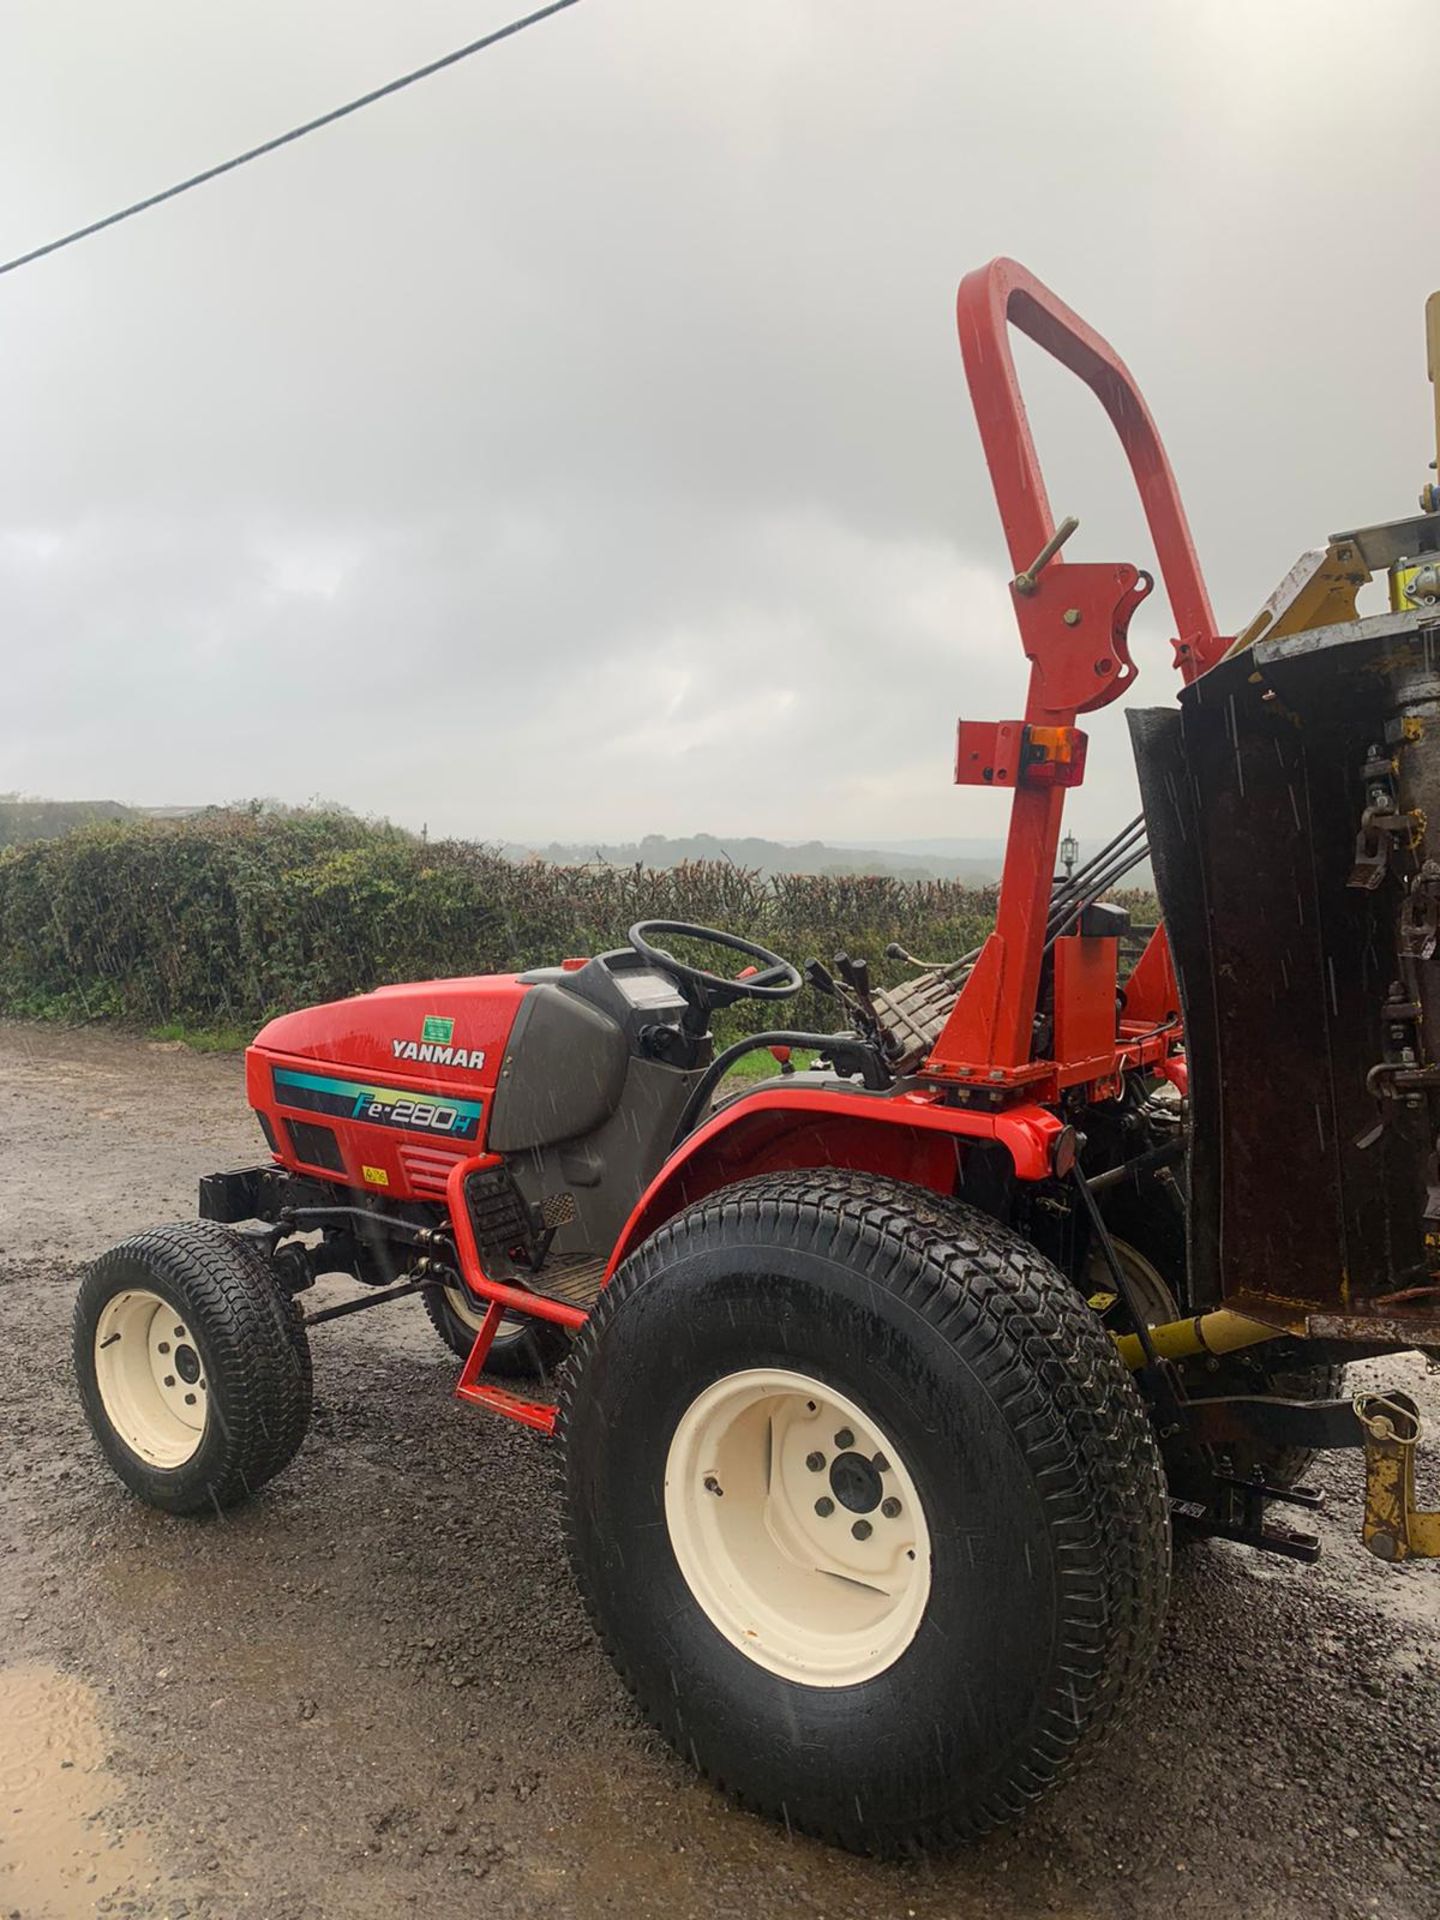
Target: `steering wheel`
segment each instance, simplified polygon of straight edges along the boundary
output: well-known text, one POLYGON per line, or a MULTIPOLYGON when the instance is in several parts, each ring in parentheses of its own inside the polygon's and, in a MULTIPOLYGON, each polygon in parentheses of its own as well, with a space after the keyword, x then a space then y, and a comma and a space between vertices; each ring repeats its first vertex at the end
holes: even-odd
POLYGON ((658 919, 637 921, 628 931, 628 942, 646 962, 675 979, 677 983, 692 990, 698 1004, 708 1008, 722 1008, 746 998, 770 1001, 787 1000, 799 992, 804 983, 801 973, 784 958, 735 934, 690 923, 658 919), (665 948, 651 945, 651 936, 682 936, 739 954, 760 965, 760 971, 747 978, 726 977, 678 961, 665 948))

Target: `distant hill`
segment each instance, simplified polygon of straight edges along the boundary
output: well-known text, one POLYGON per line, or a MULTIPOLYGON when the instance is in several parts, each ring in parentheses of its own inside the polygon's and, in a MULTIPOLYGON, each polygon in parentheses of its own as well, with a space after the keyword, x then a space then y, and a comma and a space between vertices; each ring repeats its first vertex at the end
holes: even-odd
POLYGON ((539 859, 557 865, 614 865, 669 869, 690 861, 723 861, 764 874, 883 875, 910 880, 955 879, 981 884, 998 877, 1003 852, 999 842, 974 841, 954 843, 955 852, 932 851, 929 846, 879 848, 830 845, 816 841, 789 844, 751 836, 728 837, 700 834, 678 838, 654 834, 630 843, 554 843, 531 846, 508 844, 503 850, 512 860, 539 859))
POLYGON ((0 795, 0 847, 25 844, 56 838, 77 828, 98 821, 124 820, 138 817, 136 810, 110 800, 82 801, 53 801, 11 793, 0 795))
POLYGON ((149 817, 164 818, 185 818, 201 809, 190 807, 137 808, 111 800, 75 801, 58 801, 13 793, 0 794, 0 848, 53 839, 95 822, 132 820, 149 817))
MULTIPOLYGON (((729 837, 700 834, 686 837, 649 835, 639 841, 620 843, 505 844, 501 850, 511 860, 539 859, 551 864, 571 866, 614 865, 669 869, 688 861, 726 861, 761 874, 878 875, 913 881, 947 878, 978 886, 997 882, 1003 862, 1004 842, 997 839, 947 838, 831 844, 815 841, 788 843, 750 836, 729 837)), ((1154 884, 1148 861, 1136 868, 1122 884, 1144 887, 1154 884)), ((1101 840, 1088 838, 1080 843, 1079 858, 1082 862, 1100 851, 1101 840)))
MULTIPOLYGON (((541 860, 549 864, 578 867, 623 866, 669 870, 688 862, 726 862, 761 875, 882 876, 909 881, 952 880, 975 886, 997 882, 1005 849, 999 839, 942 838, 870 843, 780 842, 761 837, 700 834, 681 837, 652 834, 633 842, 504 843, 499 850, 511 861, 541 860)), ((0 848, 56 838, 93 822, 147 819, 180 820, 210 810, 202 806, 135 807, 111 800, 59 801, 12 793, 0 795, 0 848)), ((270 799, 236 804, 264 815, 306 814, 314 810, 270 799)), ((1128 884, 1143 886, 1150 883, 1148 865, 1138 870, 1128 884)), ((1081 843, 1081 859, 1099 850, 1097 841, 1081 843)), ((325 802, 324 810, 342 815, 347 809, 325 802)))

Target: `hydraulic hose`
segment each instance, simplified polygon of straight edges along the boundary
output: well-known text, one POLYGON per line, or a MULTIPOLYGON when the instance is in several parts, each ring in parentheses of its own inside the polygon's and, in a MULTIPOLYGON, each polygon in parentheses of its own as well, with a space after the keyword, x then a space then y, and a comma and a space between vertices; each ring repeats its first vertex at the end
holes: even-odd
POLYGON ((1144 819, 1141 815, 1057 889, 1051 903, 1047 923, 1047 937, 1053 937, 1061 924, 1069 919, 1075 907, 1089 904, 1124 874, 1148 855, 1148 844, 1144 828, 1144 819))

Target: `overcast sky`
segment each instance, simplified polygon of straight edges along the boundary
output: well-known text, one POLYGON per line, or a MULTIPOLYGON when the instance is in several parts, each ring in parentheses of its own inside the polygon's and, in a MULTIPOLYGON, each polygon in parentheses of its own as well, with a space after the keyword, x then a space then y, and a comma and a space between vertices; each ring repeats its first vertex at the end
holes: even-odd
MULTIPOLYGON (((1222 627, 1240 626, 1296 556, 1336 527, 1411 512, 1431 449, 1421 304, 1440 276, 1433 212, 1440 13, 1433 0, 1134 0, 976 0, 588 0, 512 42, 137 221, 0 280, 0 788, 145 803, 317 795, 442 833, 527 840, 709 831, 854 840, 1000 832, 999 799, 949 785, 954 719, 1018 716, 1025 688, 1002 543, 963 381, 952 308, 959 276, 999 252, 1019 257, 1113 341, 1144 386, 1179 473, 1222 627)), ((504 0, 5 0, 0 9, 0 258, 21 251, 440 54, 522 10, 504 0)), ((1023 361, 1056 511, 1081 515, 1072 558, 1151 560, 1117 447, 1090 396, 1027 351, 1023 361)), ((1121 715, 1093 718, 1090 779, 1073 808, 1083 838, 1125 818, 1133 791, 1121 715)), ((1167 610, 1158 594, 1133 633, 1142 701, 1171 699, 1167 610)))

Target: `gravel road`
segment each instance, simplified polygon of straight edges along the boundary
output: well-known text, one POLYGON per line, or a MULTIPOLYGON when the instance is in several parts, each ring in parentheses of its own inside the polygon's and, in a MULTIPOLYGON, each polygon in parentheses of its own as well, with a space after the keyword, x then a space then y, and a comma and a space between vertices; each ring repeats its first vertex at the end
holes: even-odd
MULTIPOLYGON (((239 1063, 108 1034, 0 1025, 0 1404, 9 1433, 0 1496, 0 1919, 57 1920, 88 1914, 227 1920, 392 1920, 399 1914, 615 1915, 704 1920, 801 1915, 817 1920, 1003 1920, 1049 1912, 1093 1920, 1247 1915, 1247 1920, 1436 1920, 1440 1905, 1440 1568, 1385 1570, 1358 1547, 1358 1455, 1323 1464, 1325 1559, 1311 1570, 1208 1543, 1180 1556, 1163 1661, 1141 1705, 1087 1770, 1019 1827, 955 1858, 888 1867, 834 1853, 737 1811, 690 1775, 639 1726, 585 1624, 562 1559, 545 1445, 452 1400, 453 1366, 414 1302, 333 1323, 316 1336, 316 1424, 295 1466, 251 1506, 217 1522, 172 1521, 129 1500, 93 1452, 69 1379, 69 1314, 79 1264, 130 1230, 192 1213, 197 1174, 257 1157, 239 1063)), ((1416 1392, 1440 1429, 1440 1381, 1409 1357, 1364 1369, 1416 1392)))

